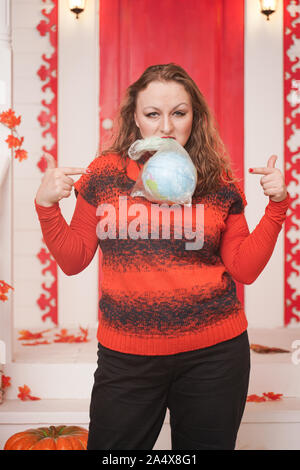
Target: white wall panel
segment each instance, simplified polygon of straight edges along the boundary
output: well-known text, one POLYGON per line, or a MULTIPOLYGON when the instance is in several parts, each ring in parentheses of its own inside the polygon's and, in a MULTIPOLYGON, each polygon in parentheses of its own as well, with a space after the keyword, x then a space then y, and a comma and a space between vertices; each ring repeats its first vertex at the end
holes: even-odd
MULTIPOLYGON (((41 92, 41 82, 40 78, 36 75, 36 76, 21 77, 15 75, 15 90, 14 99, 19 105, 24 104, 36 104, 40 106, 41 99, 45 99, 44 93, 41 92)), ((38 116, 32 116, 36 118, 38 116)))
MULTIPOLYGON (((30 308, 35 305, 38 298, 40 294, 40 286, 38 282, 35 282, 31 279, 21 279, 15 278, 15 289, 18 290, 19 294, 18 296, 15 296, 15 308, 19 313, 22 318, 23 316, 22 312, 24 307, 30 308)), ((26 323, 30 323, 31 319, 26 319, 26 323)), ((24 323, 24 317, 23 320, 24 323)))
MULTIPOLYGON (((35 24, 32 17, 32 24, 31 28, 14 28, 13 43, 14 50, 17 50, 19 54, 22 53, 29 53, 43 54, 48 48, 51 52, 53 49, 49 43, 47 36, 41 36, 36 28, 37 24, 35 24)), ((31 7, 29 3, 29 8, 36 8, 33 4, 31 7)), ((19 15, 18 10, 15 14, 19 15)))
MULTIPOLYGON (((20 202, 14 205, 14 231, 18 231, 39 230, 41 234, 39 223, 37 219, 33 202, 32 204, 20 202)), ((15 292, 15 296, 18 296, 18 292, 15 292)), ((37 247, 37 252, 39 251, 39 247, 37 247)))
MULTIPOLYGON (((29 159, 24 160, 19 164, 15 163, 14 170, 15 180, 20 179, 26 180, 27 179, 32 179, 36 181, 36 190, 42 178, 41 172, 37 165, 40 157, 40 152, 36 151, 44 145, 44 141, 41 136, 37 134, 37 132, 28 130, 26 133, 26 143, 24 139, 24 147, 28 151, 29 159), (29 137, 32 136, 32 139, 29 137)), ((49 139, 49 143, 48 148, 50 148, 52 139, 49 139)), ((24 185, 26 184, 24 180, 24 185)))
MULTIPOLYGON (((28 52, 19 53, 14 51, 14 77, 18 79, 19 78, 33 78, 37 73, 41 65, 41 59, 39 54, 34 53, 28 52)), ((37 90, 40 91, 40 85, 37 90)))
MULTIPOLYGON (((41 245, 42 237, 38 221, 35 214, 33 205, 34 195, 39 184, 41 174, 36 165, 41 153, 41 148, 44 143, 37 118, 42 109, 41 102, 43 96, 37 73, 42 53, 47 51, 47 39, 41 37, 36 29, 38 22, 42 19, 39 2, 23 2, 12 0, 13 47, 13 82, 14 102, 13 106, 17 116, 21 115, 21 123, 18 129, 19 134, 24 137, 23 147, 28 153, 28 159, 21 162, 14 161, 14 265, 14 328, 25 328, 41 326, 41 312, 36 302, 41 292, 41 283, 45 280, 41 274, 40 263, 36 256, 41 245), (27 234, 31 234, 35 244, 35 251, 32 245, 31 239, 27 234)), ((48 50, 52 50, 48 45, 48 50)))
MULTIPOLYGON (((58 135, 58 157, 59 165, 86 167, 95 156, 98 145, 98 87, 99 81, 98 42, 98 1, 86 2, 86 9, 77 20, 74 14, 70 12, 67 0, 60 0, 59 5, 59 59, 58 72, 59 76, 58 135)), ((59 315, 65 325, 74 322, 76 326, 81 319, 88 324, 94 324, 97 318, 98 306, 98 256, 97 253, 91 264, 79 275, 68 277, 61 272, 59 274, 59 315)), ((71 220, 75 204, 73 196, 60 202, 60 207, 67 221, 71 220)), ((75 175, 74 180, 80 178, 75 175)))
MULTIPOLYGON (((33 257, 29 254, 24 256, 20 255, 14 258, 14 263, 15 283, 24 281, 22 280, 29 281, 39 284, 40 280, 41 265, 37 257, 33 257)), ((52 279, 52 275, 50 273, 48 276, 50 281, 52 279)), ((46 279, 45 275, 42 280, 46 279)))
POLYGON ((23 203, 27 203, 32 205, 35 197, 36 191, 40 183, 40 178, 24 178, 18 177, 20 178, 15 178, 14 191, 14 198, 15 204, 23 203))
POLYGON ((46 8, 52 5, 51 0, 44 3, 40 0, 12 0, 12 12, 14 19, 14 28, 16 29, 25 28, 32 29, 32 26, 38 24, 41 18, 40 15, 41 7, 46 8))
MULTIPOLYGON (((38 138, 42 131, 47 128, 41 128, 37 119, 39 115, 42 110, 41 104, 37 101, 36 102, 32 101, 26 103, 22 102, 22 103, 15 100, 14 103, 15 103, 14 108, 17 115, 21 115, 22 117, 20 125, 18 129, 19 133, 24 136, 24 149, 25 147, 25 139, 30 143, 24 134, 30 129, 35 131, 35 135, 34 137, 38 138)), ((23 91, 18 91, 20 97, 22 92, 23 91)), ((18 84, 14 81, 14 87, 18 84)), ((20 80, 18 83, 20 84, 20 80)))
MULTIPOLYGON (((260 12, 259 0, 245 0, 245 7, 245 172, 245 189, 248 202, 246 209, 246 217, 251 231, 255 228, 263 215, 269 200, 263 193, 260 183, 260 175, 252 175, 247 172, 250 167, 266 166, 269 157, 273 154, 279 155, 275 166, 283 171, 283 152, 284 148, 283 133, 283 11, 282 0, 278 1, 278 10, 271 16, 269 22, 260 12)), ((273 255, 263 272, 253 284, 245 287, 245 308, 250 327, 275 327, 283 325, 284 305, 284 270, 283 229, 279 236, 273 255)))
POLYGON ((37 246, 39 246, 41 242, 41 234, 40 230, 33 230, 27 231, 21 230, 23 231, 14 231, 14 257, 30 256, 34 258, 36 257, 37 246))

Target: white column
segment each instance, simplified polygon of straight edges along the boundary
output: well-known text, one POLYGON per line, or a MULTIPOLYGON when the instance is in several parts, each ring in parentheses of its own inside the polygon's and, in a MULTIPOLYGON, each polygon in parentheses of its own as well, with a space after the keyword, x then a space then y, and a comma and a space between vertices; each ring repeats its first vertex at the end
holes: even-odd
MULTIPOLYGON (((5 141, 9 133, 7 128, 0 124, 0 279, 13 286, 12 259, 12 236, 13 232, 12 227, 12 174, 11 153, 5 141)), ((11 21, 10 0, 0 0, 0 113, 7 110, 12 107, 12 91, 11 87, 12 79, 12 62, 11 21)), ((4 342, 6 346, 6 360, 10 362, 12 354, 13 308, 13 291, 9 290, 8 295, 8 300, 4 302, 0 301, 0 341, 4 342)))

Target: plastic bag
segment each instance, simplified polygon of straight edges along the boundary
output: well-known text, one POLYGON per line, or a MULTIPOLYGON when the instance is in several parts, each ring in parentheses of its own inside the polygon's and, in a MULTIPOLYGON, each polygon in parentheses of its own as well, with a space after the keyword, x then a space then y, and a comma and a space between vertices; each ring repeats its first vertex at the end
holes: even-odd
POLYGON ((131 159, 137 160, 147 152, 155 152, 144 165, 131 192, 131 197, 144 197, 152 202, 164 202, 168 204, 184 204, 191 207, 192 197, 197 184, 197 171, 187 151, 173 138, 164 138, 153 136, 148 138, 137 140, 129 147, 128 154, 131 159))

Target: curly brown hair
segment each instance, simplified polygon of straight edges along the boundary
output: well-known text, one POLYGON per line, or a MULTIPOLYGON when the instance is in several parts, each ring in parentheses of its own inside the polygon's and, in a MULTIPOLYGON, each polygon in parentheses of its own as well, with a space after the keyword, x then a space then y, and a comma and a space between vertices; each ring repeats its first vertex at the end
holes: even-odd
POLYGON ((142 138, 140 131, 135 122, 134 117, 138 93, 143 90, 153 81, 174 81, 182 85, 189 94, 191 98, 193 110, 193 119, 190 137, 184 147, 189 154, 197 170, 198 178, 196 191, 198 195, 204 195, 217 190, 222 181, 228 183, 238 181, 233 172, 227 150, 221 139, 213 116, 203 95, 194 81, 182 67, 174 63, 149 66, 137 80, 127 88, 115 120, 111 137, 112 141, 111 145, 104 150, 100 151, 100 155, 106 155, 110 153, 120 154, 125 176, 129 158, 127 154, 130 145, 136 140, 142 138))

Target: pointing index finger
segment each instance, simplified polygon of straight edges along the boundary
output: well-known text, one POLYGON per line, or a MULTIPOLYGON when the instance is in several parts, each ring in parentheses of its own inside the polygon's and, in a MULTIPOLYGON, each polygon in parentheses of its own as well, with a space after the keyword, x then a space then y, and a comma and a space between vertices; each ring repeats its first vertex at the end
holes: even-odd
POLYGON ((256 167, 258 168, 250 168, 249 171, 250 173, 255 174, 261 174, 266 175, 274 172, 274 168, 260 167, 256 167))
POLYGON ((67 175, 77 175, 89 173, 88 169, 84 168, 68 167, 64 167, 60 169, 67 175))

